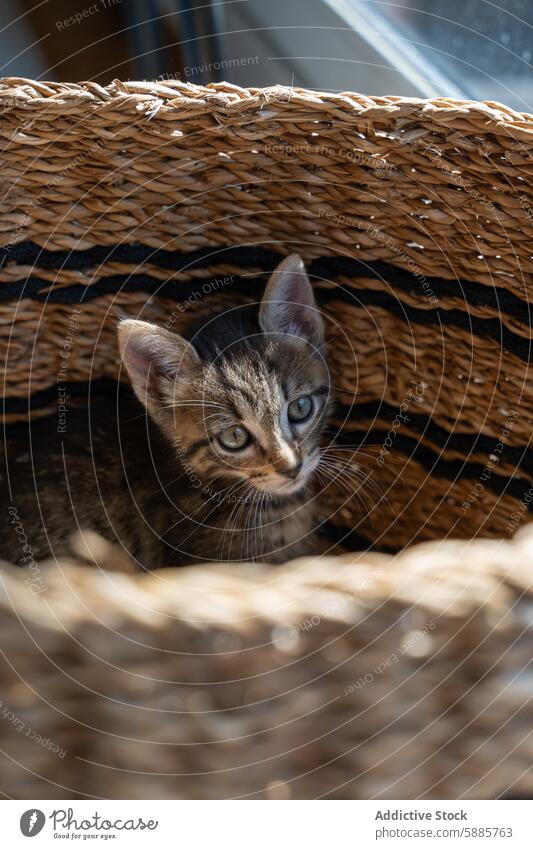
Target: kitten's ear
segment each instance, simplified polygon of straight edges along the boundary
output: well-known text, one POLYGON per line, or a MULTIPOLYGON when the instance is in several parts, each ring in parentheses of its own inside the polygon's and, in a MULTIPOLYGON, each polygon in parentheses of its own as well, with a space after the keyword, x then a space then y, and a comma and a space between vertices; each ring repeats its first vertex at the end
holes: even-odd
POLYGON ((198 354, 190 343, 179 335, 145 321, 127 319, 120 322, 118 328, 118 340, 121 357, 130 378, 132 386, 139 400, 147 406, 152 402, 161 402, 172 398, 176 382, 181 378, 190 377, 200 361, 198 354))
POLYGON ((270 277, 259 309, 259 324, 264 333, 279 333, 295 335, 308 341, 319 348, 324 342, 324 330, 322 317, 316 306, 312 288, 301 257, 293 253, 281 262, 270 277))

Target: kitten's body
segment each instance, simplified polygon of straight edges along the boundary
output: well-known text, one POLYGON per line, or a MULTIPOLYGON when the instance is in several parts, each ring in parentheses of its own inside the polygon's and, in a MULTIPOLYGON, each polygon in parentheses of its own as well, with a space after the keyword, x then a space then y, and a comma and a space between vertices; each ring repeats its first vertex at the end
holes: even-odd
POLYGON ((6 470, 2 468, 2 557, 19 564, 72 553, 71 536, 75 528, 95 530, 107 539, 122 546, 144 569, 214 560, 262 560, 276 563, 312 551, 316 543, 312 534, 315 515, 308 490, 289 499, 266 499, 261 508, 258 499, 242 500, 226 496, 221 482, 205 485, 170 454, 167 442, 127 386, 121 388, 118 406, 116 396, 91 398, 91 409, 70 410, 65 434, 57 432, 57 416, 33 424, 30 441, 28 433, 9 438, 7 447, 9 479, 13 497, 9 498, 6 470), (24 541, 14 528, 24 528, 24 541), (234 533, 224 529, 234 524, 234 533), (24 552, 22 542, 32 547, 24 552))
POLYGON ((122 356, 136 394, 124 386, 111 399, 91 398, 89 408, 68 411, 65 432, 58 431, 56 418, 36 423, 27 433, 8 441, 2 474, 9 477, 9 488, 3 484, 4 555, 19 563, 69 553, 72 531, 89 529, 122 546, 144 568, 217 560, 261 560, 274 564, 318 549, 314 531, 317 519, 313 474, 318 458, 320 436, 327 419, 329 395, 327 369, 321 352, 322 326, 301 261, 293 256, 277 271, 281 283, 271 280, 261 309, 242 306, 189 331, 189 340, 143 322, 125 321, 119 329, 122 356), (292 398, 300 401, 313 399, 310 421, 288 419, 292 398), (245 434, 248 441, 243 449, 227 451, 218 436, 245 434), (32 552, 21 546, 20 525, 32 552))

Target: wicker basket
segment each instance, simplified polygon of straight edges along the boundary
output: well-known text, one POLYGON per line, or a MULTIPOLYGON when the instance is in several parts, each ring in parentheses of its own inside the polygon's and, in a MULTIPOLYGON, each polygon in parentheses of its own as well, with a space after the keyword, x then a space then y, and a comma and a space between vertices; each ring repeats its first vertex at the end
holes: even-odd
POLYGON ((71 564, 43 568, 42 592, 33 594, 24 574, 6 569, 3 579, 1 740, 4 793, 11 796, 216 797, 220 796, 455 797, 530 792, 531 683, 525 672, 532 650, 528 601, 531 537, 502 542, 527 520, 533 502, 531 432, 533 417, 528 286, 533 268, 532 118, 496 104, 320 93, 291 88, 243 89, 224 84, 204 88, 175 82, 72 85, 5 79, 0 85, 2 160, 0 342, 5 360, 4 411, 7 428, 58 410, 58 381, 67 382, 69 395, 83 397, 96 380, 103 390, 117 379, 116 312, 169 322, 178 330, 190 317, 256 298, 280 256, 297 249, 306 261, 329 331, 329 352, 339 402, 335 421, 341 445, 363 444, 357 458, 377 486, 366 509, 340 491, 331 495, 329 525, 333 538, 377 551, 292 564, 267 571, 216 567, 146 576, 124 576, 71 564), (383 552, 434 539, 392 558, 383 552))

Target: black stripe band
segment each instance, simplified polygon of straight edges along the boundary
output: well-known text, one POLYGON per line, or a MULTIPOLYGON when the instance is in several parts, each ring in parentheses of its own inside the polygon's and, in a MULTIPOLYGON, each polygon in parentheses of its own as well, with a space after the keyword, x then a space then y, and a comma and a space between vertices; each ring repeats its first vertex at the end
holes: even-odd
MULTIPOLYGON (((530 314, 529 303, 504 290, 469 282, 430 279, 430 283, 439 296, 436 307, 429 308, 415 275, 382 263, 363 263, 357 260, 337 258, 318 259, 309 265, 309 274, 328 279, 340 273, 348 273, 379 278, 419 296, 420 308, 402 303, 392 292, 371 290, 355 284, 348 289, 338 286, 324 288, 316 285, 317 300, 321 304, 339 300, 361 309, 378 306, 410 324, 443 328, 456 327, 467 333, 470 338, 476 336, 494 341, 499 348, 512 353, 527 363, 531 361, 530 314), (452 288, 454 297, 469 296, 466 305, 483 305, 522 322, 524 335, 513 332, 497 317, 481 318, 458 308, 445 309, 439 305, 441 295, 450 296, 452 288)), ((194 280, 185 282, 161 281, 147 273, 104 277, 88 285, 75 284, 56 289, 46 280, 31 275, 24 281, 0 284, 0 300, 16 300, 26 298, 48 303, 81 304, 102 296, 120 292, 138 292, 165 297, 179 303, 202 294, 204 283, 210 292, 219 290, 216 276, 203 281, 194 280)), ((214 256, 234 263, 237 257, 241 266, 273 268, 279 256, 273 252, 258 248, 233 248, 218 252, 199 251, 186 256, 162 250, 156 252, 142 246, 119 246, 117 258, 110 248, 95 248, 70 254, 63 252, 40 252, 36 245, 27 247, 28 256, 50 263, 64 257, 66 267, 72 267, 71 259, 83 253, 82 262, 87 261, 87 254, 105 254, 106 258, 118 259, 131 262, 137 250, 144 259, 164 267, 197 267, 212 264, 214 256)), ((231 281, 231 290, 260 299, 265 279, 235 276, 231 281)))
MULTIPOLYGON (((134 265, 149 263, 163 269, 174 271, 183 271, 209 267, 218 262, 228 263, 244 269, 261 267, 267 272, 272 270, 282 257, 278 252, 258 246, 221 247, 198 250, 185 254, 160 248, 156 249, 137 243, 95 247, 83 250, 53 251, 42 248, 31 242, 24 242, 7 248, 0 248, 0 268, 7 262, 54 270, 82 270, 97 267, 108 262, 119 262, 134 265)), ((370 278, 393 282, 398 288, 423 296, 425 283, 439 299, 458 298, 473 306, 486 306, 522 320, 525 313, 529 316, 529 303, 527 281, 523 283, 524 299, 504 288, 482 284, 470 280, 427 277, 419 271, 412 272, 380 261, 366 262, 356 258, 339 256, 317 258, 308 264, 309 273, 318 279, 329 279, 340 275, 370 278)))

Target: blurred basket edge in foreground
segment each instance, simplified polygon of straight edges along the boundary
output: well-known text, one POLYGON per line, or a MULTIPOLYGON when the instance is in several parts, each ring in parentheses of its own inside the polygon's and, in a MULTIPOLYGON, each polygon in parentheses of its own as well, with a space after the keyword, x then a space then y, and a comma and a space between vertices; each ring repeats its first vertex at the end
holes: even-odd
POLYGON ((533 604, 529 593, 533 538, 529 529, 513 541, 425 542, 393 558, 372 553, 294 562, 284 567, 210 566, 130 576, 65 563, 43 568, 39 593, 30 593, 21 571, 6 566, 2 573, 0 630, 3 657, 0 666, 2 697, 0 732, 2 792, 13 798, 405 798, 484 798, 532 796, 531 671, 533 604))

